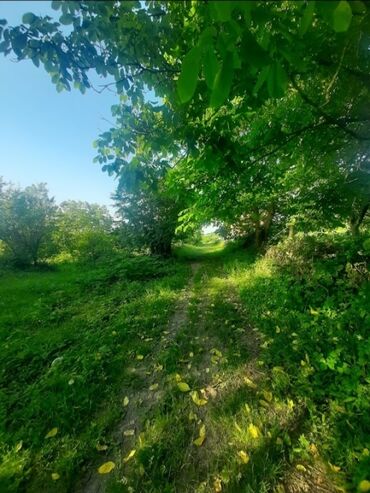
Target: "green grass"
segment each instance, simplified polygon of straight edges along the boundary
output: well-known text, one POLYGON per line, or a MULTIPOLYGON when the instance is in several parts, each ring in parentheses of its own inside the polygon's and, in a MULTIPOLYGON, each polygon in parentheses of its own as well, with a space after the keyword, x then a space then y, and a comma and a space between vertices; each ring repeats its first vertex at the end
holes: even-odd
POLYGON ((344 491, 355 492, 360 481, 369 478, 369 382, 368 378, 369 344, 369 285, 366 258, 358 245, 352 245, 346 235, 298 238, 273 248, 264 257, 230 244, 184 246, 175 250, 177 259, 163 260, 142 256, 119 259, 93 267, 67 263, 45 272, 5 273, 1 278, 0 296, 1 384, 1 441, 0 492, 68 492, 90 475, 108 493, 212 493, 221 485, 223 493, 257 493, 280 492, 290 473, 320 462, 324 476, 344 491), (196 404, 189 393, 179 391, 178 381, 185 382, 207 402, 202 407, 196 404), (104 477, 96 469, 107 461, 114 461, 115 469, 104 477), (201 447, 194 443, 203 424, 207 433, 201 447), (55 437, 44 438, 53 427, 59 428, 55 437), (134 436, 122 436, 126 429, 134 429, 134 436), (135 455, 125 463, 129 450, 135 450, 135 455), (128 406, 123 406, 123 396, 130 396, 128 406), (61 476, 53 481, 52 472, 61 476))
POLYGON ((0 434, 3 462, 0 468, 0 491, 18 491, 26 482, 28 491, 65 491, 81 471, 81 466, 98 455, 96 445, 106 436, 123 413, 121 398, 123 388, 137 385, 129 369, 138 353, 145 355, 152 350, 146 338, 158 338, 167 325, 180 290, 188 277, 187 267, 170 261, 158 261, 151 274, 140 276, 142 259, 138 258, 101 267, 62 265, 53 271, 7 274, 1 277, 0 298, 1 302, 0 335, 2 349, 0 357, 1 375, 1 394, 0 405, 1 425, 0 434), (45 435, 54 427, 59 428, 56 437, 46 439, 45 435), (61 479, 52 483, 50 479, 52 472, 57 472, 61 479), (133 273, 139 274, 137 280, 129 280, 133 273))

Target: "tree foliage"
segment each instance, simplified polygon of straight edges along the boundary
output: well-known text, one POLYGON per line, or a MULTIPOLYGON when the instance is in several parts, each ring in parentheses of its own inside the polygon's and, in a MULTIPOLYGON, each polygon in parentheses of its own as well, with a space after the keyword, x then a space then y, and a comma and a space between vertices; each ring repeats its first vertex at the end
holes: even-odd
POLYGON ((120 188, 128 194, 140 192, 143 181, 151 182, 152 162, 168 162, 165 174, 175 174, 175 194, 186 196, 181 220, 185 229, 200 221, 219 220, 245 233, 254 230, 257 242, 267 236, 271 225, 287 225, 297 218, 299 224, 322 220, 322 224, 339 222, 348 223, 355 234, 369 208, 369 195, 366 189, 369 173, 367 144, 369 139, 369 10, 366 1, 341 1, 226 2, 51 2, 59 20, 26 13, 21 26, 9 27, 2 21, 0 50, 7 54, 13 52, 19 60, 29 58, 37 65, 42 63, 59 90, 70 89, 72 83, 83 92, 92 85, 89 79, 89 70, 111 79, 96 90, 114 86, 121 96, 118 104, 111 108, 117 124, 96 140, 97 159, 107 173, 120 175, 120 188))
POLYGON ((14 261, 18 264, 22 265, 37 264, 43 252, 50 244, 50 240, 54 225, 56 208, 54 203, 54 199, 49 197, 47 188, 45 184, 32 185, 23 189, 17 188, 0 180, 0 238, 4 243, 14 261))

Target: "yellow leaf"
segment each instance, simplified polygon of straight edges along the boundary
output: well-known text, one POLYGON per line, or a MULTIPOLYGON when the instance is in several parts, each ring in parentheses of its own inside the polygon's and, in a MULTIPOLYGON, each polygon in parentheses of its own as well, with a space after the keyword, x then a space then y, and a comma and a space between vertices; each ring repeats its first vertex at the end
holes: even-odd
POLYGON ((213 483, 214 491, 216 493, 220 493, 222 490, 222 485, 221 480, 222 479, 216 478, 213 483))
POLYGON ((306 472, 307 470, 305 466, 301 464, 298 464, 295 466, 297 470, 302 472, 306 472))
POLYGON ((129 460, 133 458, 136 453, 136 450, 134 449, 132 450, 128 453, 128 454, 123 460, 124 463, 128 462, 129 460))
POLYGON ((329 465, 332 471, 335 472, 339 472, 341 468, 338 466, 336 466, 332 464, 329 461, 329 465))
POLYGON ((58 428, 56 427, 52 428, 45 436, 45 438, 50 438, 55 436, 58 432, 58 428))
POLYGON ((252 380, 247 377, 244 377, 244 383, 249 387, 256 390, 257 386, 252 380))
POLYGON ((198 392, 196 391, 192 391, 190 394, 191 397, 194 403, 198 406, 203 406, 209 402, 205 399, 199 398, 198 392))
POLYGON ((156 384, 152 384, 149 388, 150 391, 154 391, 154 390, 158 389, 159 385, 158 383, 154 383, 156 384))
POLYGON ((318 455, 318 450, 315 444, 311 443, 309 446, 310 453, 313 455, 318 455))
POLYGON ((258 428, 258 427, 254 426, 256 425, 250 424, 248 427, 248 432, 250 436, 254 439, 256 439, 260 436, 260 432, 258 428))
POLYGON ((273 399, 273 394, 271 392, 267 391, 263 391, 262 393, 263 393, 264 398, 267 402, 271 402, 273 399))
POLYGON ((242 432, 242 430, 240 426, 239 426, 237 422, 234 423, 236 429, 238 430, 236 431, 242 432))
POLYGON ((141 354, 137 354, 136 359, 139 360, 143 360, 144 358, 145 357, 141 354))
POLYGON ((293 410, 294 406, 294 402, 290 399, 288 399, 287 404, 288 404, 288 408, 291 410, 293 410))
POLYGON ((111 472, 115 467, 115 463, 111 461, 108 461, 100 466, 98 469, 98 473, 101 474, 107 474, 111 472))
POLYGON ((182 379, 180 374, 175 374, 175 381, 177 382, 181 382, 182 379))
POLYGON ((123 406, 126 407, 129 403, 129 399, 126 395, 123 400, 123 406))
POLYGON ((197 420, 197 415, 192 411, 190 411, 189 414, 188 418, 189 420, 190 421, 197 420))
POLYGON ((185 382, 178 382, 177 386, 181 392, 189 392, 190 390, 190 389, 189 385, 185 382))
POLYGON ((127 429, 129 430, 125 430, 123 433, 124 436, 133 436, 135 434, 135 430, 133 429, 127 429))
POLYGON ((222 356, 222 352, 215 348, 212 348, 210 352, 216 356, 216 357, 221 358, 222 356))
POLYGON ((370 492, 370 481, 366 480, 362 480, 359 484, 358 486, 358 490, 359 492, 364 493, 370 492))
POLYGON ((203 443, 206 437, 206 432, 205 425, 202 425, 200 428, 199 433, 199 437, 192 442, 197 446, 201 446, 203 443))
POLYGON ((245 451, 241 450, 237 453, 243 463, 246 464, 249 462, 250 458, 249 456, 245 451))
POLYGON ((96 450, 99 451, 104 451, 108 449, 108 446, 107 445, 103 445, 97 444, 96 446, 96 450))
POLYGON ((60 476, 58 473, 55 472, 54 471, 51 475, 52 480, 56 481, 57 480, 61 477, 60 476))
POLYGON ((205 436, 199 436, 198 438, 193 441, 194 445, 198 446, 202 446, 203 443, 205 439, 205 436))

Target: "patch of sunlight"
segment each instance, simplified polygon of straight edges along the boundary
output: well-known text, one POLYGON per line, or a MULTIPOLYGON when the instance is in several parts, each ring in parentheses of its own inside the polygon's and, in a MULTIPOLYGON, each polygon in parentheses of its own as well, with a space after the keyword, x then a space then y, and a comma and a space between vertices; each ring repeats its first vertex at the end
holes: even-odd
POLYGON ((181 258, 196 259, 216 255, 220 253, 224 250, 225 246, 225 241, 220 241, 214 244, 198 245, 185 244, 181 246, 175 248, 174 252, 175 252, 176 256, 181 258))

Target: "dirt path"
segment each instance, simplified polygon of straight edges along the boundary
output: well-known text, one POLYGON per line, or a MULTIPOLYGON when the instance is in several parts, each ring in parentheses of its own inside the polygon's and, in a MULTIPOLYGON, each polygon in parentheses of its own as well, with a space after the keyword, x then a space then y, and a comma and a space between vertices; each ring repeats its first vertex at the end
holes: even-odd
POLYGON ((276 380, 283 377, 265 368, 260 360, 260 347, 264 342, 264 337, 248 324, 248 315, 240 302, 238 287, 226 273, 222 260, 214 263, 192 263, 190 280, 182 292, 167 328, 158 342, 153 341, 151 353, 142 360, 136 361, 131 370, 141 383, 133 389, 122 389, 122 399, 126 398, 125 414, 117 426, 112 438, 115 448, 100 462, 113 461, 117 465, 116 476, 97 474, 98 464, 91 468, 91 473, 74 492, 79 493, 104 493, 111 480, 122 485, 122 491, 141 493, 162 491, 152 484, 159 469, 142 468, 143 481, 140 477, 140 461, 136 461, 136 451, 141 449, 148 421, 162 417, 166 399, 170 399, 171 404, 164 417, 171 416, 170 437, 178 433, 185 436, 179 447, 173 449, 166 443, 164 447, 177 456, 158 459, 157 448, 150 449, 151 444, 146 443, 146 450, 153 450, 154 461, 161 461, 159 467, 174 469, 174 475, 161 484, 165 491, 180 493, 246 492, 307 493, 332 493, 337 492, 318 455, 298 470, 296 461, 289 459, 284 441, 291 443, 298 441, 305 410, 287 397, 283 400, 275 395, 276 380), (206 404, 200 406, 192 401, 191 392, 180 393, 173 379, 174 375, 160 364, 161 356, 168 354, 175 348, 179 349, 177 358, 178 378, 184 379, 206 404), (193 444, 201 427, 206 429, 206 438, 199 447, 193 444), (251 427, 255 436, 251 438, 247 431, 251 427), (272 475, 273 468, 279 468, 279 473, 272 475), (273 483, 275 489, 265 489, 273 483))
MULTIPOLYGON (((164 379, 161 366, 156 363, 157 355, 170 346, 180 329, 184 327, 188 320, 188 306, 194 284, 194 280, 201 264, 197 262, 190 263, 191 271, 191 276, 187 286, 183 290, 182 295, 170 320, 167 329, 159 342, 153 346, 150 356, 131 369, 136 376, 140 376, 145 384, 142 389, 133 392, 132 389, 122 389, 122 399, 127 399, 126 413, 113 434, 113 440, 117 445, 119 452, 119 461, 124 460, 130 450, 134 450, 135 443, 141 432, 146 416, 162 397, 164 393, 161 389, 164 379), (150 366, 154 371, 147 372, 150 366)), ((98 473, 96 466, 91 468, 91 472, 75 488, 75 493, 104 493, 109 477, 98 473)), ((106 457, 105 461, 111 460, 117 463, 117 457, 106 457)))

